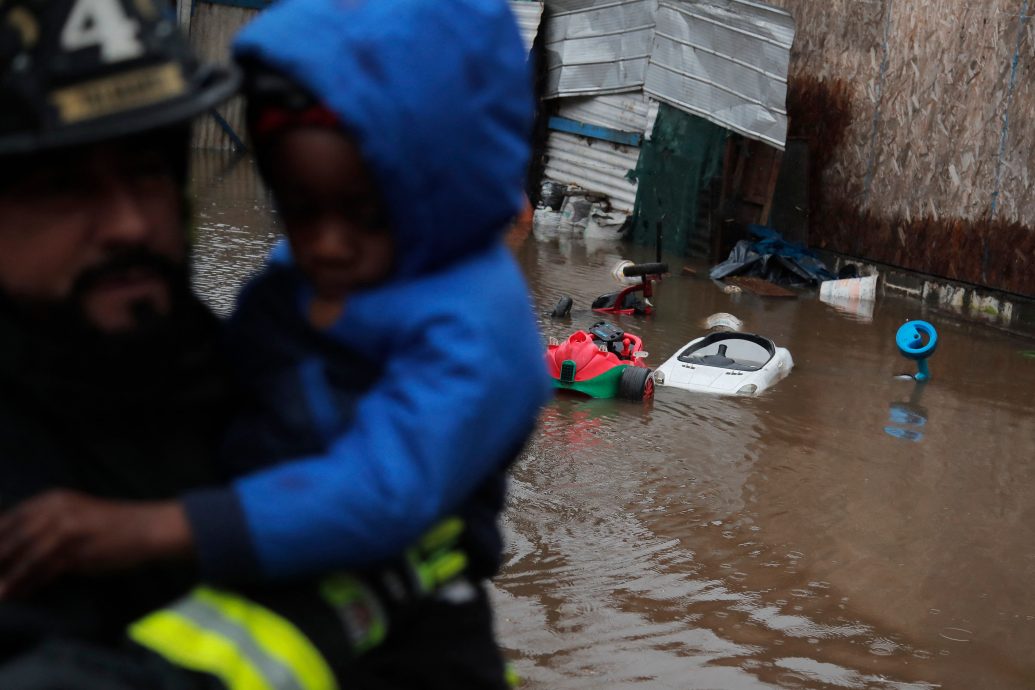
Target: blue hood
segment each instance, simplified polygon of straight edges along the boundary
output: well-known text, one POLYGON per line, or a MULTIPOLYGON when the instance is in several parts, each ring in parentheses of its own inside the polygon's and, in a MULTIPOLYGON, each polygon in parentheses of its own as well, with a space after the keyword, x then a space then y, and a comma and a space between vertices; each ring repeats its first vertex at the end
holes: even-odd
POLYGON ((397 278, 429 273, 485 248, 498 239, 521 207, 533 112, 531 78, 521 37, 507 0, 283 0, 267 10, 241 32, 234 45, 235 57, 257 59, 293 79, 326 103, 356 139, 388 205, 398 249, 397 278))

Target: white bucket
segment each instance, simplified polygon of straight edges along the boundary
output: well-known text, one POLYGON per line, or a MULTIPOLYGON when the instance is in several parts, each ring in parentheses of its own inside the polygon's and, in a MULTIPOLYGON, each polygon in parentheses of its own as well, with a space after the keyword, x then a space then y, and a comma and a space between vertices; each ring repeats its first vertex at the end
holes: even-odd
POLYGON ((822 282, 820 289, 820 301, 831 306, 840 311, 851 315, 864 322, 870 322, 873 317, 878 275, 867 276, 867 277, 822 282))
POLYGON ((827 281, 823 282, 820 287, 820 299, 830 298, 840 301, 847 300, 872 301, 876 300, 876 289, 878 277, 876 274, 866 277, 827 281))

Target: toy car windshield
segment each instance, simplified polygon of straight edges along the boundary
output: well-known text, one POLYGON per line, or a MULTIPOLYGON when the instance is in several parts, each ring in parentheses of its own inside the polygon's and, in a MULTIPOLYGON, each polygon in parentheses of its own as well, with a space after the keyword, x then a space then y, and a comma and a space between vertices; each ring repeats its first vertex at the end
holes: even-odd
POLYGON ((762 337, 748 334, 734 334, 721 333, 708 336, 679 354, 678 360, 685 363, 727 369, 737 371, 758 371, 774 356, 776 348, 772 341, 762 337))

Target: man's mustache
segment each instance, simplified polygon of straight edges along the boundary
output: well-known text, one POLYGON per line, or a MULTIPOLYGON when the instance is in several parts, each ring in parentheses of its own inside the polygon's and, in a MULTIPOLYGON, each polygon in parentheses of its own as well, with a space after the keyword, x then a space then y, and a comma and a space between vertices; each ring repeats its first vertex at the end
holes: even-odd
POLYGON ((80 273, 73 284, 71 294, 73 300, 80 298, 99 284, 111 278, 117 278, 129 272, 143 270, 156 274, 171 285, 180 281, 185 271, 184 265, 142 248, 126 250, 110 257, 80 273))

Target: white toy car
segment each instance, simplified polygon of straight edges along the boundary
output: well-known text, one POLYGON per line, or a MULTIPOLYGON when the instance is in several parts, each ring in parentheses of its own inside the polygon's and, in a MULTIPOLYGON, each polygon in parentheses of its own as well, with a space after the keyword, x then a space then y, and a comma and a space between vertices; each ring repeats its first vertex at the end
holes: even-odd
POLYGON ((683 389, 694 392, 730 395, 758 395, 791 372, 793 360, 788 349, 778 347, 769 339, 756 335, 721 331, 693 340, 654 371, 656 385, 683 389))

